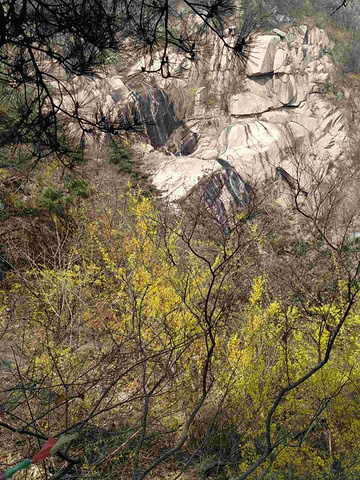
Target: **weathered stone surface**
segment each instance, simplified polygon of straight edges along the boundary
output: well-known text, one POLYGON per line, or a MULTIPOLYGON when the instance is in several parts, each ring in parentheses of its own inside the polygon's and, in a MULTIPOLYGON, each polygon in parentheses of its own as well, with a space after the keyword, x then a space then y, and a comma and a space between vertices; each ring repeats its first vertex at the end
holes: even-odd
POLYGON ((229 103, 229 111, 232 115, 239 116, 252 114, 257 113, 261 113, 270 109, 275 106, 275 102, 271 98, 262 97, 252 92, 244 92, 231 97, 229 103))
POLYGON ((259 118, 261 121, 269 123, 280 124, 286 124, 290 121, 297 121, 298 115, 295 109, 289 109, 284 107, 284 108, 274 110, 263 113, 259 118))
POLYGON ((308 44, 308 32, 309 34, 308 26, 306 25, 300 25, 298 28, 299 33, 300 37, 302 35, 303 44, 308 44))
POLYGON ((253 184, 264 181, 272 176, 272 158, 279 158, 280 150, 286 146, 288 140, 284 135, 284 131, 283 127, 259 121, 248 123, 246 124, 235 124, 228 128, 222 135, 222 141, 225 147, 223 152, 218 158, 228 161, 246 180, 253 184))
MULTIPOLYGON (((178 77, 169 79, 146 75, 146 85, 158 85, 141 94, 133 95, 132 75, 151 62, 154 67, 159 58, 134 59, 124 78, 117 74, 107 78, 72 80, 71 88, 79 102, 80 112, 92 119, 100 118, 100 113, 115 124, 132 96, 132 106, 143 121, 153 146, 146 143, 137 149, 144 158, 145 169, 151 173, 154 185, 172 201, 184 196, 205 177, 213 174, 223 176, 219 159, 231 166, 243 181, 260 189, 263 181, 275 182, 276 168, 281 168, 291 177, 296 177, 303 162, 309 169, 328 168, 328 163, 338 160, 346 145, 348 128, 345 114, 324 96, 324 82, 330 81, 336 70, 332 58, 326 53, 332 46, 323 30, 299 26, 277 31, 272 35, 258 35, 250 51, 246 67, 210 32, 205 33, 204 46, 200 46, 196 53, 198 62, 192 62, 175 52, 169 52, 169 66, 178 77), (161 151, 151 149, 165 146, 161 151), (294 144, 299 150, 294 153, 294 144)), ((311 177, 301 171, 302 188, 310 192, 311 177)), ((75 105, 64 95, 64 105, 71 109, 75 105)), ((227 42, 234 42, 236 37, 229 30, 227 42)), ((75 122, 70 128, 76 133, 79 129, 75 122)))
POLYGON ((316 72, 313 77, 313 82, 316 83, 324 85, 326 81, 328 81, 330 76, 328 72, 324 71, 326 72, 316 72))
POLYGON ((312 29, 311 29, 308 36, 309 40, 309 43, 315 45, 319 46, 320 48, 323 47, 328 46, 330 42, 328 36, 325 31, 316 27, 312 29))
POLYGON ((286 60, 287 56, 285 50, 279 47, 276 51, 274 58, 274 62, 273 69, 275 73, 284 73, 286 68, 286 60))
POLYGON ((204 160, 212 160, 217 158, 218 156, 218 151, 215 149, 209 149, 200 154, 200 158, 204 160))
POLYGON ((259 76, 252 76, 247 78, 245 82, 244 89, 252 92, 264 98, 273 96, 273 74, 272 73, 259 76))
POLYGON ((331 58, 327 55, 322 56, 318 59, 312 60, 320 54, 321 46, 311 43, 310 39, 317 40, 327 48, 330 44, 326 35, 318 29, 310 38, 307 27, 303 25, 298 27, 293 27, 288 32, 293 41, 293 46, 290 50, 286 41, 281 41, 279 35, 278 40, 275 44, 269 35, 259 36, 256 44, 251 51, 250 57, 258 49, 256 59, 248 62, 247 79, 244 85, 244 92, 234 95, 229 103, 229 110, 232 115, 241 116, 259 113, 286 105, 294 107, 298 106, 305 101, 311 92, 321 92, 323 84, 331 79, 334 68, 331 58), (266 61, 262 58, 265 53, 266 61), (266 73, 259 73, 266 70, 266 73))
POLYGON ((280 36, 281 39, 284 39, 286 37, 286 33, 279 29, 275 28, 274 27, 273 32, 280 36))
POLYGON ((249 53, 249 57, 247 66, 249 75, 262 75, 274 71, 274 59, 277 47, 277 45, 280 40, 279 36, 271 35, 263 35, 257 37, 249 53))
POLYGON ((215 160, 201 160, 197 158, 189 157, 167 157, 158 160, 157 164, 158 168, 152 179, 155 186, 171 201, 177 200, 185 196, 193 187, 199 183, 201 179, 221 169, 220 164, 215 160))
POLYGON ((280 102, 285 105, 289 104, 290 101, 295 97, 296 93, 296 84, 295 79, 293 75, 289 75, 284 73, 285 74, 275 74, 274 77, 273 86, 275 94, 280 102))
POLYGON ((206 107, 205 103, 207 95, 208 89, 205 87, 200 87, 196 92, 195 96, 194 113, 195 116, 200 116, 204 115, 206 111, 206 107))
POLYGON ((309 81, 309 77, 306 73, 302 74, 299 73, 294 75, 294 79, 296 87, 296 92, 293 98, 288 102, 287 106, 299 107, 300 103, 306 101, 307 98, 311 89, 310 83, 309 81))
POLYGON ((122 100, 124 102, 127 98, 129 94, 129 90, 124 83, 119 77, 112 77, 105 79, 108 84, 110 88, 110 94, 114 101, 116 103, 122 100))
POLYGON ((166 93, 158 88, 150 89, 146 95, 138 94, 134 93, 137 111, 153 146, 156 147, 160 147, 164 145, 172 133, 179 127, 181 123, 177 117, 175 111, 174 104, 166 93))
POLYGON ((176 156, 186 156, 191 154, 195 150, 197 143, 197 135, 186 127, 185 125, 181 125, 171 134, 165 145, 165 149, 176 156))
POLYGON ((291 27, 285 37, 285 39, 288 43, 292 44, 293 47, 299 47, 304 44, 308 44, 308 27, 305 25, 301 25, 296 27, 291 27))

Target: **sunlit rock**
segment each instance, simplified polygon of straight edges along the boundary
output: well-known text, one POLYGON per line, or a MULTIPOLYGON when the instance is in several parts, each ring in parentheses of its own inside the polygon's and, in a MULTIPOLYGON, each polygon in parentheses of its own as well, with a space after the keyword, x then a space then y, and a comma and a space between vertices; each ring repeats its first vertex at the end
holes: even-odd
POLYGON ((275 73, 289 73, 286 71, 287 65, 286 66, 287 55, 284 49, 280 48, 279 47, 276 51, 274 58, 274 62, 273 69, 275 73))
POLYGON ((154 184, 170 201, 174 201, 184 197, 195 186, 201 181, 201 179, 212 174, 221 168, 220 164, 215 160, 208 161, 188 156, 186 157, 170 157, 158 159, 157 166, 157 172, 153 175, 152 180, 154 184))
POLYGON ((275 102, 270 98, 262 97, 255 93, 251 92, 245 92, 236 95, 230 98, 229 105, 229 111, 231 114, 236 116, 247 115, 255 113, 261 113, 270 109, 270 108, 275 106, 275 102))
POLYGON ((283 74, 275 74, 274 76, 273 85, 274 91, 278 99, 282 104, 286 105, 295 97, 297 90, 297 86, 293 75, 283 74))
POLYGON ((248 65, 247 66, 249 75, 262 75, 274 71, 274 59, 277 47, 277 45, 280 40, 279 36, 271 35, 261 35, 255 39, 253 44, 249 53, 248 65))
MULTIPOLYGON (((273 35, 255 35, 247 52, 248 60, 240 59, 209 31, 205 33, 193 59, 174 50, 169 52, 168 65, 172 77, 164 78, 157 74, 140 73, 142 68, 156 69, 161 65, 159 55, 139 57, 135 52, 129 55, 129 68, 122 74, 89 79, 72 79, 67 85, 72 95, 63 94, 63 106, 72 111, 77 108, 80 113, 95 122, 101 120, 116 124, 127 111, 142 127, 144 147, 138 148, 145 168, 158 190, 171 201, 180 200, 199 184, 201 188, 212 185, 216 191, 221 183, 221 191, 213 202, 214 208, 218 208, 219 220, 225 232, 220 202, 232 201, 243 209, 247 192, 245 184, 261 192, 264 185, 272 185, 279 181, 291 188, 291 178, 301 177, 301 188, 311 196, 311 176, 308 171, 327 168, 339 160, 347 144, 349 127, 346 114, 325 95, 330 91, 336 68, 330 53, 332 45, 324 31, 301 25, 294 27, 283 27, 284 31, 275 29, 273 35), (237 201, 234 196, 235 189, 243 199, 237 201)), ((233 26, 225 35, 231 46, 237 37, 233 26)), ((73 122, 70 127, 73 135, 82 136, 78 123, 73 122)))

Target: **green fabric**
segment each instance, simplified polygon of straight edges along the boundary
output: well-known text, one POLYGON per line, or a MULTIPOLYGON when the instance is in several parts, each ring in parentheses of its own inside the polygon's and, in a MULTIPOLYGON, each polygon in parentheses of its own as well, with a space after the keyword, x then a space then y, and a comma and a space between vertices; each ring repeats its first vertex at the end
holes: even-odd
POLYGON ((0 480, 5 480, 11 477, 15 473, 20 470, 28 468, 32 463, 32 460, 28 459, 25 459, 13 467, 7 470, 0 476, 0 480))
POLYGON ((55 453, 65 444, 75 439, 79 436, 79 433, 73 433, 75 434, 63 435, 57 440, 57 442, 52 448, 50 452, 50 454, 54 454, 55 453))

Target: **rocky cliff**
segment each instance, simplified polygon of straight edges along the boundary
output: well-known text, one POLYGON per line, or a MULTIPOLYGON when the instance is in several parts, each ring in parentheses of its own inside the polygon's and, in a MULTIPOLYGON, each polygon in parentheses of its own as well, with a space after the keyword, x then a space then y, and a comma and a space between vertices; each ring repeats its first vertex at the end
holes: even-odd
POLYGON ((208 71, 204 78, 206 85, 197 89, 195 97, 193 117, 187 120, 188 127, 198 135, 197 147, 189 157, 171 158, 154 154, 152 164, 158 167, 153 179, 155 185, 173 200, 182 197, 197 183, 199 178, 223 169, 218 160, 226 160, 253 188, 260 187, 264 181, 275 181, 277 169, 282 169, 295 179, 301 178, 301 188, 305 191, 311 190, 311 170, 324 169, 341 161, 342 152, 346 149, 348 128, 345 112, 327 98, 326 92, 336 72, 336 67, 330 55, 333 46, 324 31, 315 28, 310 30, 305 26, 289 28, 287 32, 276 30, 273 35, 258 35, 251 45, 245 70, 241 70, 241 65, 235 68, 232 52, 224 48, 219 52, 220 39, 216 41, 213 54, 207 63, 208 71), (213 95, 220 91, 218 97, 213 95))
MULTIPOLYGON (((209 32, 194 58, 185 58, 175 53, 170 55, 168 61, 171 78, 163 79, 159 75, 143 74, 144 66, 156 68, 160 60, 156 58, 136 58, 129 53, 126 62, 129 68, 91 81, 80 79, 69 84, 68 88, 72 96, 63 93, 63 101, 67 108, 83 109, 84 116, 110 123, 120 120, 131 122, 135 119, 144 125, 144 135, 136 148, 143 158, 144 168, 152 174, 152 183, 171 201, 183 198, 203 177, 223 175, 232 168, 241 180, 254 191, 261 190, 264 183, 283 182, 284 187, 307 193, 311 191, 314 171, 328 171, 341 162, 348 143, 348 125, 346 112, 326 95, 337 71, 331 55, 333 46, 324 30, 300 25, 282 30, 276 29, 270 33, 253 35, 244 48, 244 55, 239 58, 217 37, 209 32), (78 99, 78 104, 73 106, 73 98, 78 99)), ((68 127, 74 136, 85 136, 89 128, 81 132, 75 124, 68 127)), ((235 42, 234 29, 229 28, 225 39, 229 45, 235 42)))

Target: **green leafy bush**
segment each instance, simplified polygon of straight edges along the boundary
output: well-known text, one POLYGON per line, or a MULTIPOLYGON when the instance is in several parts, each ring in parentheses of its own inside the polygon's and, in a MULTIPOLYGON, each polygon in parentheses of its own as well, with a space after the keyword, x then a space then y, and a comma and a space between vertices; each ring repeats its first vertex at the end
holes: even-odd
POLYGON ((67 207, 71 201, 69 197, 60 190, 56 188, 50 187, 46 187, 41 190, 39 201, 40 205, 51 212, 56 214, 60 216, 64 216, 67 207))
POLYGON ((331 93, 332 89, 332 87, 331 83, 327 80, 326 79, 322 88, 323 93, 331 93))
POLYGON ((133 171, 134 161, 132 158, 130 150, 126 147, 123 147, 118 141, 114 140, 109 143, 109 153, 108 158, 110 163, 116 165, 120 172, 126 173, 130 173, 133 171))
POLYGON ((297 256, 306 256, 309 251, 309 245, 308 243, 303 241, 304 240, 299 240, 293 245, 292 250, 292 252, 297 256))
POLYGON ((86 181, 75 178, 75 177, 71 174, 67 176, 65 180, 65 184, 66 188, 70 190, 70 193, 71 197, 84 198, 88 198, 90 195, 90 190, 88 185, 86 181))

